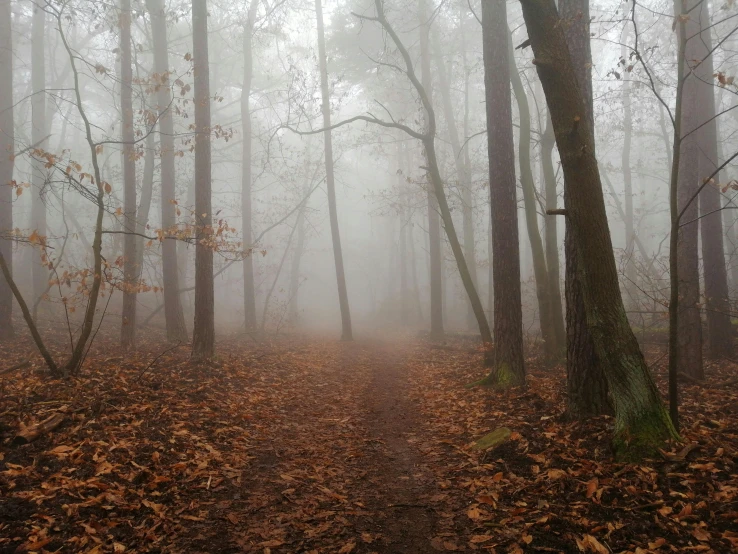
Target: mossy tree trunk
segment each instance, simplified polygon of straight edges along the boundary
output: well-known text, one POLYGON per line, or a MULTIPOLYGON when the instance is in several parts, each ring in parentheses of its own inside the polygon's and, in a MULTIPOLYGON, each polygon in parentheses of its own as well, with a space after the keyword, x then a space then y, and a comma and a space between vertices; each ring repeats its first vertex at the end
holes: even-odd
POLYGON ((586 119, 586 103, 579 87, 577 76, 554 0, 521 0, 524 18, 535 57, 535 62, 550 111, 568 190, 566 216, 572 229, 577 250, 586 318, 596 352, 604 370, 616 415, 614 445, 620 458, 634 458, 653 453, 666 439, 678 438, 628 321, 619 287, 617 270, 608 223, 601 181, 594 151, 594 137, 586 119))

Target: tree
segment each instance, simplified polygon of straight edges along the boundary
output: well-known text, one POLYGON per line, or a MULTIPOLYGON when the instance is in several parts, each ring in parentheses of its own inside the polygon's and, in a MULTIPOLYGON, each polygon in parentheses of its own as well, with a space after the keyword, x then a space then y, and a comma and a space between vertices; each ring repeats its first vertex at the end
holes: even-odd
POLYGON ((193 330, 192 359, 199 362, 213 357, 215 350, 213 251, 212 245, 213 235, 211 205, 211 140, 210 131, 211 125, 210 108, 207 6, 207 0, 193 0, 192 9, 194 76, 195 130, 195 231, 196 235, 195 272, 195 310, 193 330))
MULTIPOLYGON (((31 101, 32 111, 32 127, 31 140, 33 147, 39 150, 43 149, 47 139, 46 108, 46 102, 45 53, 46 13, 41 6, 34 3, 32 25, 32 41, 31 46, 32 54, 31 75, 33 96, 31 101)), ((44 202, 44 191, 46 184, 46 174, 44 156, 34 155, 32 159, 32 196, 31 219, 30 227, 34 229, 39 236, 44 238, 42 242, 42 249, 45 242, 46 230, 46 208, 44 202)), ((32 268, 32 279, 34 300, 44 294, 48 281, 48 272, 44 259, 46 254, 43 250, 40 256, 34 257, 32 268)))
MULTIPOLYGON (((580 251, 577 245, 577 237, 573 235, 572 220, 566 217, 565 240, 566 279, 565 284, 566 307, 568 412, 571 417, 579 419, 606 413, 610 410, 606 378, 594 344, 586 317, 582 279, 583 271, 578 262, 580 251)), ((561 18, 567 20, 565 27, 565 37, 571 57, 571 61, 585 109, 580 115, 583 125, 587 126, 592 139, 592 155, 595 156, 593 101, 591 75, 591 60, 589 22, 589 0, 562 0, 560 4, 561 18)), ((569 199, 569 183, 565 175, 564 203, 567 211, 569 199)), ((559 150, 562 160, 564 154, 559 143, 559 150)))
POLYGON ((121 78, 121 100, 123 159, 124 204, 123 211, 124 227, 127 232, 124 236, 124 271, 121 340, 123 348, 133 347, 135 343, 136 327, 137 279, 138 275, 136 249, 137 240, 135 235, 136 227, 136 173, 134 144, 135 140, 133 124, 131 38, 131 7, 130 0, 121 0, 120 26, 121 78))
POLYGON ((558 362, 563 351, 564 331, 564 324, 561 311, 555 311, 543 244, 539 229, 535 185, 531 164, 531 118, 527 95, 518 71, 513 54, 512 35, 508 30, 508 53, 512 86, 519 112, 519 141, 518 154, 527 230, 532 254, 541 333, 544 347, 544 355, 549 362, 558 362))
POLYGON ((343 257, 338 220, 336 201, 333 153, 331 132, 330 97, 329 92, 323 16, 321 0, 315 0, 317 26, 322 105, 325 150, 326 185, 329 207, 329 214, 339 301, 342 325, 342 332, 341 339, 345 341, 353 340, 349 302, 344 270, 343 257))
MULTIPOLYGON (((700 226, 703 262, 704 292, 706 303, 707 337, 708 354, 713 358, 731 357, 733 349, 733 334, 728 297, 728 282, 724 248, 721 194, 717 185, 720 181, 719 174, 713 178, 713 183, 701 189, 699 199, 700 226)), ((708 2, 700 1, 699 15, 694 18, 699 22, 699 36, 692 39, 695 44, 697 59, 701 60, 696 67, 698 119, 701 126, 697 134, 697 140, 700 145, 698 156, 699 183, 709 179, 719 166, 717 121, 715 105, 712 30, 708 2)))
POLYGON ((636 270, 633 258, 635 239, 631 159, 631 149, 633 126, 631 87, 629 66, 629 60, 627 54, 628 26, 622 34, 621 55, 621 63, 623 67, 622 93, 623 111, 623 129, 624 141, 621 162, 623 177, 625 239, 626 289, 629 293, 631 304, 635 304, 635 288, 636 270))
POLYGON ((494 302, 494 365, 485 383, 503 387, 525 384, 525 374, 523 358, 522 311, 521 298, 520 265, 513 133, 511 107, 510 74, 506 4, 504 0, 482 0, 482 20, 484 75, 486 106, 492 231, 494 302))
POLYGON ((253 50, 252 41, 256 16, 259 4, 259 0, 251 0, 243 33, 243 47, 244 65, 243 82, 241 96, 241 110, 243 142, 242 167, 242 230, 244 249, 243 269, 244 303, 244 322, 247 330, 256 328, 256 311, 253 256, 250 251, 252 244, 252 126, 250 108, 250 98, 253 75, 253 50))
MULTIPOLYGON (((13 86, 13 46, 11 16, 11 0, 0 0, 0 254, 7 262, 8 270, 12 275, 12 256, 13 242, 10 236, 13 228, 13 218, 12 207, 14 191, 11 185, 13 178, 15 144, 14 133, 13 86)), ((13 294, 8 283, 3 277, 0 281, 0 342, 9 341, 15 336, 12 322, 13 294)))
POLYGON ((615 411, 615 429, 614 444, 616 455, 622 458, 634 458, 653 453, 665 440, 677 438, 677 433, 662 403, 657 389, 627 319, 619 287, 617 271, 608 224, 604 198, 594 148, 594 138, 586 118, 587 109, 554 0, 521 0, 524 18, 539 75, 550 111, 568 190, 566 215, 572 230, 578 257, 586 318, 598 359, 602 364, 615 411))
MULTIPOLYGON (((154 62, 154 70, 165 86, 158 86, 157 99, 159 117, 161 192, 161 223, 164 230, 171 230, 176 224, 175 165, 174 123, 171 106, 172 98, 169 82, 170 75, 168 53, 167 27, 163 0, 145 0, 151 21, 154 62)), ((167 337, 171 341, 187 341, 187 332, 179 292, 179 277, 177 265, 177 247, 175 239, 165 239, 162 244, 162 266, 164 289, 164 307, 167 337)))

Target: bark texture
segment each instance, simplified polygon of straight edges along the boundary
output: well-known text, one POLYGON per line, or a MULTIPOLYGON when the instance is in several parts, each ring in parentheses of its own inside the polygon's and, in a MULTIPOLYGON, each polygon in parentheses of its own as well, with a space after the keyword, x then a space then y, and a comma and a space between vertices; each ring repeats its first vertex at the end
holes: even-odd
POLYGON ((195 132, 195 216, 197 241, 195 257, 195 309, 192 348, 192 357, 196 360, 205 360, 213 357, 215 350, 214 312, 213 244, 214 236, 212 225, 211 200, 211 144, 210 129, 211 125, 210 106, 209 63, 207 26, 207 0, 193 0, 192 9, 194 74, 195 132))
POLYGON ((493 257, 494 319, 494 365, 488 380, 491 385, 503 387, 525 384, 525 373, 523 359, 523 350, 520 263, 513 133, 512 121, 507 18, 505 0, 482 0, 483 53, 488 147, 493 257))
POLYGON ((628 321, 621 296, 602 188, 594 148, 594 137, 586 119, 587 105, 581 91, 554 0, 521 0, 524 18, 535 57, 535 62, 550 110, 568 189, 567 217, 576 241, 587 324, 605 373, 616 416, 614 444, 618 457, 633 458, 654 453, 664 440, 677 437, 628 321))
MULTIPOLYGON (((566 264, 565 275, 567 358, 568 411, 571 418, 580 419, 610 412, 606 380, 602 363, 598 358, 587 321, 582 280, 583 276, 579 261, 580 252, 571 219, 567 216, 565 232, 565 254, 566 264)), ((562 0, 559 6, 572 66, 579 92, 584 103, 584 112, 579 114, 582 126, 586 127, 592 138, 591 155, 595 157, 594 130, 594 119, 591 71, 589 0, 562 0)), ((571 200, 569 181, 565 174, 564 205, 568 211, 571 200)), ((563 164, 563 155, 557 135, 557 141, 563 164)))

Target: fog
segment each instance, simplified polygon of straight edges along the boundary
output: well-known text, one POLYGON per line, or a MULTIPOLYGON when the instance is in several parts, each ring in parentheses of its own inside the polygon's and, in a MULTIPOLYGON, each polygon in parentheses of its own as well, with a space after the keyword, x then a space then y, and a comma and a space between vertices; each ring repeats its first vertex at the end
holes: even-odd
MULTIPOLYGON (((353 335, 390 330, 430 332, 432 275, 429 198, 434 195, 424 142, 406 131, 427 133, 430 118, 417 87, 422 86, 433 109, 435 157, 454 227, 489 326, 494 320, 491 261, 490 191, 485 78, 480 4, 385 1, 380 18, 374 1, 326 2, 323 6, 328 91, 321 92, 321 60, 314 3, 293 0, 231 3, 194 1, 207 11, 207 37, 198 35, 192 4, 153 0, 103 4, 82 0, 46 2, 3 0, 0 110, 3 116, 3 248, 20 294, 45 332, 83 330, 95 269, 95 238, 100 234, 103 277, 93 325, 134 327, 138 336, 164 332, 176 339, 176 313, 162 309, 166 291, 177 290, 188 335, 196 325, 196 249, 211 253, 216 336, 317 331, 340 337, 342 322, 335 267, 338 231, 353 335), (331 232, 324 114, 330 117, 337 227, 331 232), (164 270, 165 243, 176 243, 176 279, 169 283, 164 270), (196 188, 212 199, 211 213, 197 213, 196 188), (211 162, 196 168, 196 149, 209 143, 211 162), (168 57, 166 73, 155 57, 156 39, 168 57), (200 127, 195 114, 207 102, 210 120, 200 127), (197 79, 208 72, 210 88, 197 92, 197 79), (174 175, 166 175, 165 162, 174 157, 174 175), (207 45, 208 59, 198 58, 197 46, 207 45), (173 198, 162 187, 163 181, 175 186, 173 198), (123 305, 123 296, 133 297, 135 309, 123 305), (253 291, 244 277, 253 273, 253 291), (168 210, 175 224, 162 218, 168 210)), ((608 0, 590 3, 591 71, 596 151, 621 289, 632 326, 643 333, 664 327, 669 295, 669 184, 671 179, 679 44, 671 2, 648 0, 635 5, 608 0)), ((526 215, 521 179, 521 117, 515 95, 510 96, 514 145, 523 334, 534 348, 542 339, 534 255, 527 218, 533 212, 555 294, 564 298, 564 218, 545 211, 564 208, 564 176, 556 147, 551 157, 557 196, 546 193, 546 128, 549 113, 519 3, 506 5, 515 65, 530 109, 530 167, 534 199, 526 215)), ((725 161, 735 150, 734 5, 711 4, 712 61, 715 78, 707 82, 719 114, 690 124, 717 121, 719 154, 725 161)), ((442 216, 440 246, 440 308, 444 333, 481 333, 442 216)), ((733 299, 736 284, 734 211, 717 212, 723 271, 733 299)), ((732 209, 732 162, 709 185, 732 209)), ((18 330, 26 326, 16 303, 11 322, 18 330)), ((582 12, 563 22, 571 28, 582 24, 582 12)), ((503 237, 512 230, 507 224, 494 231, 503 237)), ((693 100, 683 109, 699 111, 693 100)))

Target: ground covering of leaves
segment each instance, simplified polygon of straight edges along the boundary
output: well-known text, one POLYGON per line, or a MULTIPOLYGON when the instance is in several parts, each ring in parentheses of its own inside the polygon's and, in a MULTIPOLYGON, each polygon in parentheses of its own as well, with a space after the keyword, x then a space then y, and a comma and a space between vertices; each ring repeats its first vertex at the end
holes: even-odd
MULTIPOLYGON (((416 338, 359 340, 353 343, 296 336, 253 342, 238 336, 219 343, 219 358, 211 365, 192 366, 185 346, 164 353, 160 337, 150 336, 133 355, 120 355, 112 337, 97 339, 81 377, 67 381, 52 380, 38 369, 41 363, 0 375, 0 552, 311 552, 362 553, 458 551, 503 552, 738 552, 738 387, 723 385, 737 369, 729 363, 711 366, 708 386, 684 387, 684 445, 676 445, 659 459, 632 464, 613 463, 609 446, 611 420, 605 417, 582 425, 566 421, 563 370, 542 370, 531 360, 528 388, 503 393, 464 389, 464 384, 479 378, 481 357, 470 342, 451 340, 439 348, 416 338), (13 443, 20 428, 59 413, 66 418, 60 428, 27 445, 13 443), (470 448, 476 439, 503 425, 513 430, 511 440, 493 450, 481 453, 470 448)), ((22 341, 0 352, 8 367, 27 357, 31 346, 22 341)))

